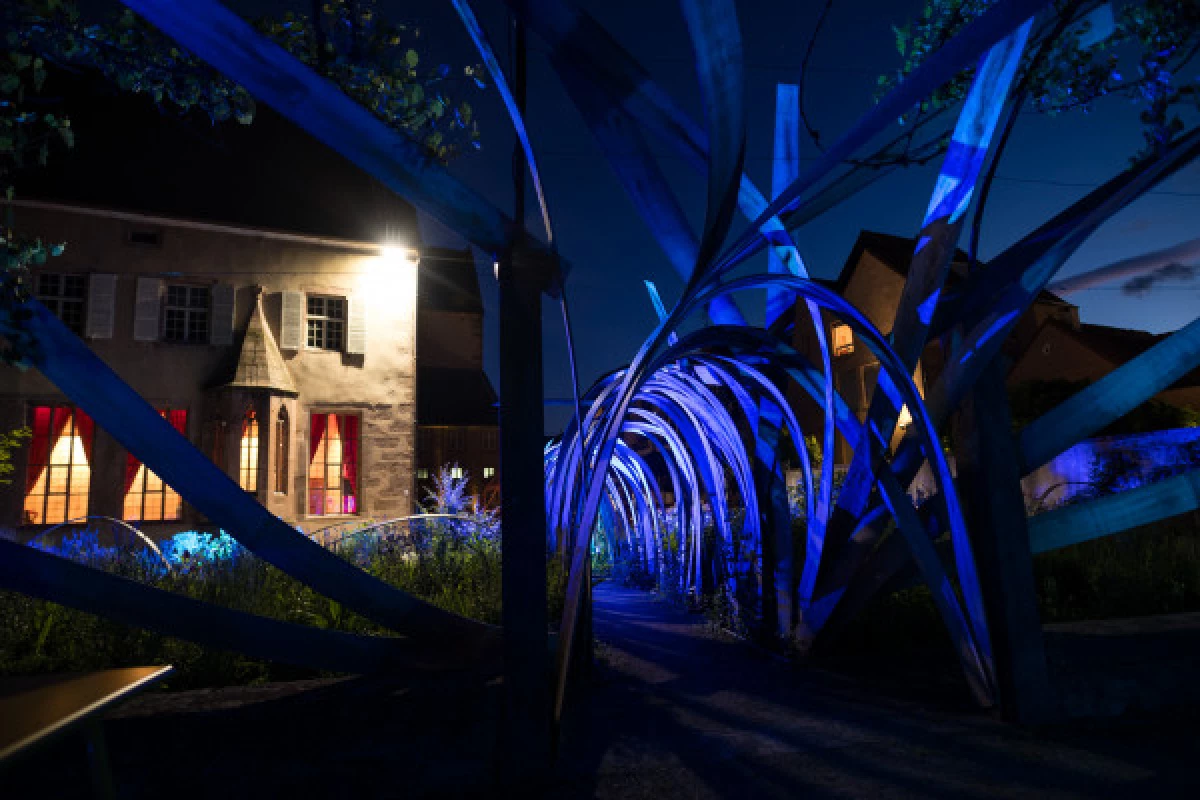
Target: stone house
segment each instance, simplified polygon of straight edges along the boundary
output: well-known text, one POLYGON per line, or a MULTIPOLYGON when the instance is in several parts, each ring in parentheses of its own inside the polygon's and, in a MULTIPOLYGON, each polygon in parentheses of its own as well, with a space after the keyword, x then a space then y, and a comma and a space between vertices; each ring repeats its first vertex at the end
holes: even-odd
MULTIPOLYGON (((362 242, 33 201, 15 208, 21 231, 71 243, 64 254, 33 273, 31 289, 123 379, 274 514, 308 530, 350 517, 394 517, 412 512, 416 415, 418 250, 362 242)), ((0 527, 54 524, 85 515, 114 517, 156 533, 201 526, 205 521, 117 443, 71 407, 40 373, 0 366, 0 429, 30 425, 35 435, 16 460, 20 479, 0 489, 0 527)))

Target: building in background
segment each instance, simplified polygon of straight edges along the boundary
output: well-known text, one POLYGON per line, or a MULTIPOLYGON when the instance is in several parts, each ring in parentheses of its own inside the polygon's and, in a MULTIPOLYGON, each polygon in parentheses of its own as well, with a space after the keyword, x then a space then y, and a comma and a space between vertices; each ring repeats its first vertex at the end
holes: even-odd
POLYGON ((499 434, 497 396, 483 368, 483 309, 475 264, 470 251, 427 248, 422 251, 422 267, 418 281, 417 330, 418 367, 417 388, 418 437, 416 459, 418 502, 424 501, 440 468, 449 467, 452 477, 468 479, 468 491, 492 505, 498 501, 499 434))
MULTIPOLYGON (((1032 381, 1095 381, 1165 337, 1144 332, 1080 323, 1078 307, 1047 291, 1042 291, 1018 321, 1001 349, 1009 367, 1007 381, 1010 392, 1032 381)), ((885 335, 890 334, 915 247, 915 240, 865 230, 858 238, 837 280, 822 282, 852 303, 885 335)), ((832 352, 835 387, 860 419, 865 419, 879 372, 879 361, 845 323, 827 315, 826 332, 832 352)), ((914 383, 922 395, 940 377, 946 358, 939 340, 927 342, 914 374, 914 383)), ((1154 399, 1177 406, 1200 410, 1200 370, 1195 370, 1154 399)), ((796 349, 819 366, 820 356, 805 305, 801 302, 794 308, 792 340, 796 349)), ((806 431, 820 431, 821 417, 813 402, 793 386, 789 397, 801 411, 800 420, 806 431)), ((959 249, 952 258, 948 288, 956 286, 966 274, 968 255, 959 249)), ((836 464, 847 465, 852 452, 848 444, 838 436, 836 464)), ((899 426, 903 428, 912 421, 905 408, 900 415, 899 426)))

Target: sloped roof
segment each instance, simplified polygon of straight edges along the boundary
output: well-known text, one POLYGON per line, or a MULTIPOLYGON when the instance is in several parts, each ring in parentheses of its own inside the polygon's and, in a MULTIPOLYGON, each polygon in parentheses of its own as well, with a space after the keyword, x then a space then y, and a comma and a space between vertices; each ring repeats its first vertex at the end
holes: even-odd
POLYGON ((497 396, 486 374, 481 369, 460 369, 418 366, 417 383, 417 425, 498 425, 497 396))
MULTIPOLYGON (((842 270, 835 283, 835 288, 840 295, 844 292, 865 251, 869 251, 897 275, 907 278, 916 244, 917 239, 864 230, 859 235, 842 270)), ((957 247, 951 262, 951 269, 947 282, 947 286, 954 286, 966 276, 966 266, 969 262, 969 254, 957 247)), ((1038 295, 1037 302, 1059 305, 1073 305, 1049 291, 1042 290, 1038 295)))
POLYGON ((266 321, 259 292, 242 340, 233 376, 223 387, 232 388, 270 391, 294 395, 298 394, 294 381, 283 359, 269 326, 266 321))

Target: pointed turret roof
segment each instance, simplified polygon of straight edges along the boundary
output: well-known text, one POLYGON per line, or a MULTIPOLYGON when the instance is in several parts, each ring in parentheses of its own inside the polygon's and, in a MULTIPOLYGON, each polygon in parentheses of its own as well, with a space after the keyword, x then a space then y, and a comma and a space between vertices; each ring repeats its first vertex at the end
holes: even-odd
POLYGON ((232 380, 224 384, 222 388, 255 389, 294 395, 298 394, 294 381, 286 365, 265 317, 262 306, 262 288, 256 293, 255 306, 246 328, 232 380))

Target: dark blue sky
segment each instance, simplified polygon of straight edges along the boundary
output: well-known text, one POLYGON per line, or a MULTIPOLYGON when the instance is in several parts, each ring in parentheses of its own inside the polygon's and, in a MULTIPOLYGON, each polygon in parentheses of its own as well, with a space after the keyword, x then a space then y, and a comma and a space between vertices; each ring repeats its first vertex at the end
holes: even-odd
MULTIPOLYGON (((572 301, 583 384, 629 360, 655 319, 641 281, 653 278, 670 304, 682 286, 626 198, 550 68, 535 37, 531 39, 528 118, 563 253, 575 265, 568 287, 572 301)), ((980 248, 986 259, 1123 168, 1141 143, 1137 109, 1122 99, 1104 100, 1092 115, 1074 114, 1051 118, 1027 112, 1019 122, 1002 162, 989 204, 980 248)), ((918 0, 846 0, 835 4, 811 61, 807 107, 825 142, 831 142, 871 105, 876 76, 898 65, 892 30, 920 9, 918 0)), ((738 0, 746 61, 748 124, 747 172, 764 191, 769 190, 775 83, 797 81, 807 39, 822 3, 763 0, 738 0)), ((900 171, 809 224, 796 239, 811 272, 822 278, 836 275, 861 228, 912 236, 919 226, 936 174, 937 165, 900 171)), ((1112 220, 1066 265, 1063 276, 1196 237, 1200 197, 1200 166, 1193 165, 1112 220)), ((580 0, 697 119, 702 119, 684 24, 676 0, 580 0)), ((1131 298, 1114 287, 1073 294, 1085 321, 1160 331, 1175 329, 1193 319, 1200 304, 1200 284, 1174 285, 1131 298)), ((511 209, 509 158, 514 136, 495 92, 471 99, 480 117, 484 150, 457 160, 452 171, 506 211, 511 209)), ((476 61, 473 49, 448 0, 380 0, 379 9, 391 19, 419 23, 431 57, 457 64, 476 61)), ((546 304, 546 394, 563 398, 569 394, 568 370, 557 308, 546 304)), ((704 210, 704 181, 673 154, 663 153, 663 168, 698 227, 704 210)), ((504 58, 506 12, 499 0, 476 0, 476 10, 504 58)), ((495 288, 489 270, 480 269, 488 315, 486 357, 495 380, 495 288)), ((308 10, 308 0, 230 0, 242 12, 287 8, 308 10)), ((564 415, 550 409, 547 429, 560 427, 564 415)), ((541 229, 531 194, 528 226, 541 229)), ((817 150, 807 139, 800 148, 803 157, 815 157, 817 150)), ((431 227, 425 237, 435 244, 441 238, 431 227)), ((761 300, 747 315, 761 318, 761 300)))

